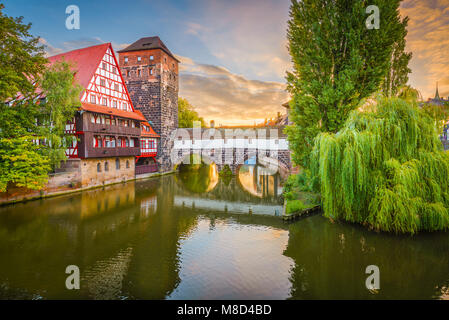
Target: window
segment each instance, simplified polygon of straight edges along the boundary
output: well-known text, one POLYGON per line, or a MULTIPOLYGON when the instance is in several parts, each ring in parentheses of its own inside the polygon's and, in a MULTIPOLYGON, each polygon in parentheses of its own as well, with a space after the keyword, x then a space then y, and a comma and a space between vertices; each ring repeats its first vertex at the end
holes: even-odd
POLYGON ((105 116, 103 115, 100 116, 101 122, 101 124, 105 124, 105 116))
POLYGON ((127 127, 128 127, 128 120, 124 120, 124 126, 127 127))
POLYGON ((127 110, 127 103, 123 103, 123 110, 127 110))
POLYGON ((114 89, 115 91, 119 91, 119 85, 118 84, 114 84, 114 89))
POLYGON ((97 163, 97 172, 101 172, 101 163, 97 163))
POLYGON ((136 126, 134 121, 131 121, 131 127, 133 128, 137 127, 136 126))
POLYGON ((117 74, 117 70, 116 67, 112 67, 112 72, 115 74, 117 74))
POLYGON ((135 144, 134 139, 130 139, 129 142, 130 142, 129 147, 135 147, 135 144))
POLYGON ((105 137, 105 147, 108 148, 115 148, 115 138, 113 137, 105 137))
POLYGON ((138 77, 141 77, 141 70, 140 69, 136 72, 138 73, 138 77))
POLYGON ((107 70, 107 65, 104 61, 102 64, 102 69, 107 70))
POLYGON ((149 70, 149 74, 152 75, 153 75, 153 70, 151 67, 149 70))
POLYGON ((101 148, 102 146, 102 141, 101 137, 97 136, 96 135, 93 139, 93 147, 96 148, 101 148))
POLYGON ((116 170, 119 170, 120 168, 120 161, 117 157, 115 161, 116 165, 116 170))
POLYGON ((100 116, 97 115, 95 116, 96 120, 96 124, 100 124, 101 122, 100 116))
POLYGON ((100 79, 100 85, 104 87, 106 86, 105 79, 100 79))
POLYGON ((117 108, 117 101, 115 100, 113 100, 113 107, 116 108, 117 108))
POLYGON ((106 173, 109 169, 108 166, 109 168, 107 160, 104 165, 104 169, 106 173))
POLYGON ((128 147, 130 146, 129 141, 129 139, 125 139, 125 146, 128 147))
POLYGON ((154 56, 152 54, 150 57, 150 60, 154 60, 154 56))
POLYGON ((128 57, 125 57, 124 60, 126 64, 128 61, 128 57))
POLYGON ((139 56, 138 55, 137 61, 141 62, 139 61, 141 61, 141 57, 139 56))
POLYGON ((96 103, 96 99, 95 95, 91 94, 93 95, 90 95, 90 102, 95 104, 96 103))
POLYGON ((91 122, 94 123, 95 123, 96 119, 95 121, 95 115, 91 115, 91 122))
POLYGON ((129 160, 127 160, 126 163, 126 168, 130 168, 129 160))
POLYGON ((107 100, 108 99, 104 98, 102 100, 102 105, 107 106, 107 100))
POLYGON ((128 70, 127 69, 126 74, 129 78, 130 74, 130 71, 128 70))

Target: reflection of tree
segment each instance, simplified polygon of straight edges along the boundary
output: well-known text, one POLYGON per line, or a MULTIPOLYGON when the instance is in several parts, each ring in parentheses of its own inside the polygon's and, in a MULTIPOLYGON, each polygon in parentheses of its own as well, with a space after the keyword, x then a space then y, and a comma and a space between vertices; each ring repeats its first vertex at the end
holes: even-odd
POLYGON ((449 243, 445 234, 424 234, 413 237, 407 237, 369 232, 359 227, 347 224, 333 224, 320 216, 315 216, 289 226, 289 242, 284 254, 295 260, 296 265, 291 275, 292 287, 291 298, 302 299, 333 299, 378 298, 389 299, 394 298, 409 299, 430 298, 435 297, 439 285, 447 283, 449 266, 449 257, 441 253, 449 251, 449 243), (380 269, 380 283, 381 289, 376 297, 371 295, 365 287, 366 274, 364 269, 371 264, 377 265, 380 269))
POLYGON ((201 193, 208 192, 213 189, 216 185, 218 181, 218 175, 215 164, 209 165, 202 163, 198 165, 181 165, 179 175, 174 178, 179 180, 187 190, 196 193, 201 193))

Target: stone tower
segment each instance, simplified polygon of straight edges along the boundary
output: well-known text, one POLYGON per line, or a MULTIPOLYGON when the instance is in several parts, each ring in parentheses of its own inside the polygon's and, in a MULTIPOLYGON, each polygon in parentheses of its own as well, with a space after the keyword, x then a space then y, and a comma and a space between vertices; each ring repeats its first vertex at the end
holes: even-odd
POLYGON ((173 169, 170 156, 173 141, 170 141, 170 136, 172 131, 178 128, 178 90, 179 86, 178 67, 179 62, 176 58, 159 38, 155 36, 140 39, 124 49, 119 51, 119 64, 134 107, 142 112, 153 128, 161 137, 158 146, 157 160, 159 167, 159 171, 166 172, 173 169))

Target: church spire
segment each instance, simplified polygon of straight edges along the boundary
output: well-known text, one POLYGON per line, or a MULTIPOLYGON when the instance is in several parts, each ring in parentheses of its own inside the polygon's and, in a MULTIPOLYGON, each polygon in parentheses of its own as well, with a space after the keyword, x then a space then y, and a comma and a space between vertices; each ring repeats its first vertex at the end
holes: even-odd
POLYGON ((440 98, 438 90, 438 80, 436 83, 436 89, 435 98, 433 99, 437 100, 440 100, 440 98))

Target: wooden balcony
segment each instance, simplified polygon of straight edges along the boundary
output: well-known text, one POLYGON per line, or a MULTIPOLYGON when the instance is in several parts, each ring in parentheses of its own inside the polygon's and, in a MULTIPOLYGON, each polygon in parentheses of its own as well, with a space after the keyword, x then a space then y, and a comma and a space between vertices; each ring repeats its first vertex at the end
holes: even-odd
POLYGON ((86 154, 85 157, 92 158, 110 157, 129 156, 139 156, 140 154, 140 148, 138 147, 115 147, 113 148, 89 148, 89 150, 86 150, 86 154))
POLYGON ((85 131, 101 134, 121 135, 128 136, 140 136, 140 128, 134 127, 129 127, 113 125, 103 124, 99 124, 88 122, 86 122, 81 128, 77 128, 77 130, 87 132, 85 131))
POLYGON ((158 168, 157 163, 152 163, 154 164, 143 165, 139 165, 135 167, 135 174, 137 175, 141 174, 158 172, 158 168))

